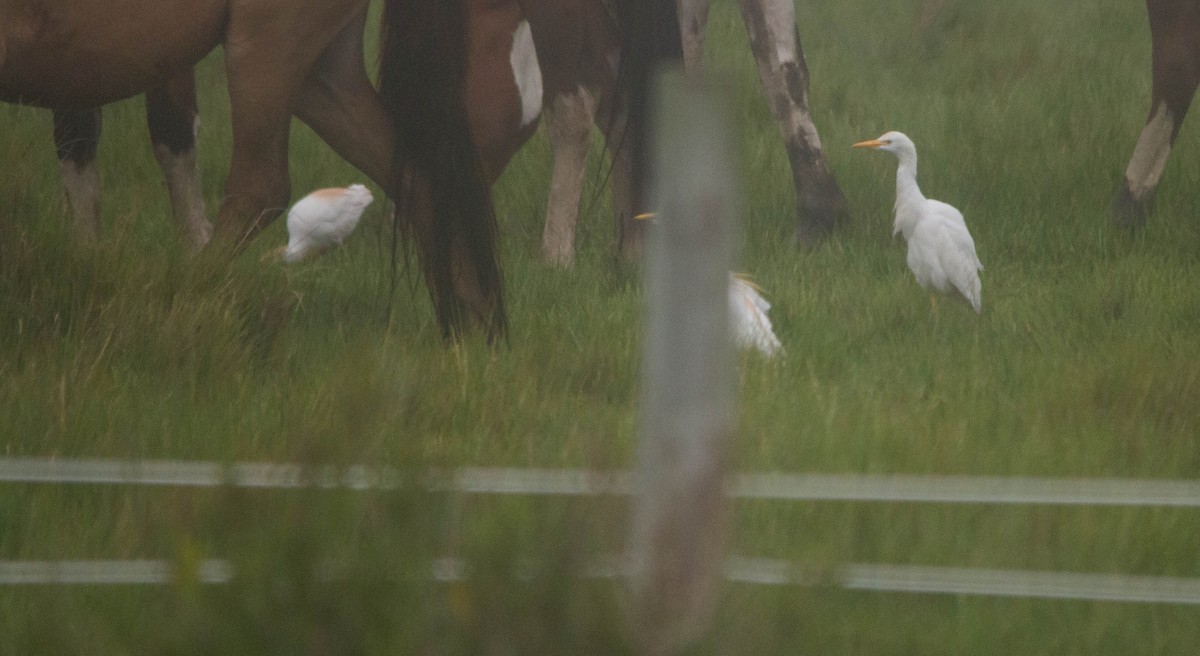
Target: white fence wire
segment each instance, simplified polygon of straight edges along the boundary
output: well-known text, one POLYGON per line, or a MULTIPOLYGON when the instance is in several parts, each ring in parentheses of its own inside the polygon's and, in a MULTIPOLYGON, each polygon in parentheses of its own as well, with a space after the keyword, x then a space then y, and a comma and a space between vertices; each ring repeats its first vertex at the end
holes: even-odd
MULTIPOLYGON (((1200 579, 1038 571, 871 564, 849 564, 821 575, 803 571, 785 560, 733 557, 726 562, 726 580, 737 583, 773 586, 795 585, 814 586, 836 586, 849 590, 1100 601, 1200 605, 1200 579)), ((163 560, 85 560, 77 561, 0 561, 0 586, 51 585, 170 585, 178 577, 173 563, 163 560)), ((198 583, 223 584, 233 580, 234 570, 226 560, 211 559, 200 562, 193 575, 198 583)), ((432 563, 430 579, 449 583, 468 579, 468 566, 458 559, 444 558, 432 563)), ((593 578, 616 578, 626 574, 615 558, 590 568, 588 575, 593 578)))
MULTIPOLYGON (((414 472, 362 466, 336 467, 270 463, 222 463, 157 460, 129 461, 106 459, 0 458, 0 483, 75 484, 205 487, 233 486, 255 488, 342 487, 361 490, 398 488, 402 481, 417 481, 436 490, 469 494, 578 496, 585 495, 628 495, 637 492, 630 473, 555 469, 465 468, 447 472, 414 472)), ((1020 504, 1200 508, 1200 482, 1179 480, 817 474, 740 474, 730 484, 729 494, 736 499, 975 504, 1020 504)), ((732 557, 726 563, 726 578, 733 582, 762 585, 833 585, 852 590, 1200 605, 1200 579, 1127 575, 855 563, 818 575, 783 560, 732 557)), ((75 561, 0 561, 0 585, 101 585, 168 584, 176 578, 173 563, 159 560, 83 560, 75 561)), ((230 581, 234 571, 225 560, 206 560, 195 571, 198 582, 216 584, 230 581)), ((452 583, 467 576, 463 562, 442 558, 433 564, 431 578, 452 583)), ((613 558, 590 568, 590 576, 609 578, 625 575, 620 560, 613 558)))
MULTIPOLYGON (((0 482, 63 484, 110 484, 199 487, 231 486, 257 488, 344 487, 355 489, 393 489, 405 480, 423 482, 434 489, 474 494, 551 495, 628 495, 636 492, 630 473, 556 469, 464 468, 448 472, 424 472, 419 475, 394 469, 360 466, 339 467, 268 463, 222 463, 157 460, 131 461, 100 459, 0 458, 0 482)), ((736 499, 985 504, 1097 505, 1112 506, 1155 506, 1200 508, 1200 481, 1181 480, 954 476, 827 474, 740 474, 731 482, 729 494, 736 499)))

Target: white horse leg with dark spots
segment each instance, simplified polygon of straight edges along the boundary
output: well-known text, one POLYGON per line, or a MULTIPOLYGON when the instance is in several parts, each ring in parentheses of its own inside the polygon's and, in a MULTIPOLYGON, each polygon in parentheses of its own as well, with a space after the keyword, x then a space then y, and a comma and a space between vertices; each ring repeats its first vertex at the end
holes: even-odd
POLYGON ((795 19, 795 9, 791 0, 739 0, 742 16, 747 29, 762 84, 770 107, 779 124, 787 149, 797 196, 797 241, 807 244, 815 242, 845 219, 847 214, 846 201, 828 166, 809 107, 808 92, 808 70, 804 60, 795 19))
POLYGON ((553 169, 546 214, 542 246, 542 257, 551 263, 564 267, 573 264, 576 227, 590 141, 590 131, 596 108, 596 98, 587 90, 581 86, 573 93, 557 95, 546 108, 546 124, 553 154, 553 169))

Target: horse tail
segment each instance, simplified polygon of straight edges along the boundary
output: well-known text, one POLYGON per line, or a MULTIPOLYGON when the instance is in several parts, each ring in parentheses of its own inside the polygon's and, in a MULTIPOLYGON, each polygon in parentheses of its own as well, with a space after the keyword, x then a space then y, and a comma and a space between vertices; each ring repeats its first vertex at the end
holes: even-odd
POLYGON ((447 337, 460 335, 472 316, 484 325, 491 339, 502 335, 506 328, 502 277, 496 250, 497 229, 489 187, 469 129, 464 93, 467 62, 466 0, 386 0, 382 20, 379 74, 380 94, 392 117, 396 136, 395 169, 403 172, 394 194, 400 231, 417 247, 421 266, 440 327, 447 337), (476 298, 464 298, 455 281, 475 290, 476 298), (414 192, 413 185, 428 185, 430 196, 427 200, 414 192))
POLYGON ((640 205, 645 202, 645 184, 648 179, 649 159, 649 86, 652 74, 656 67, 667 62, 682 62, 682 41, 676 0, 608 0, 608 6, 618 33, 620 45, 620 62, 618 72, 618 93, 627 94, 627 123, 625 130, 632 147, 634 212, 648 211, 640 205))

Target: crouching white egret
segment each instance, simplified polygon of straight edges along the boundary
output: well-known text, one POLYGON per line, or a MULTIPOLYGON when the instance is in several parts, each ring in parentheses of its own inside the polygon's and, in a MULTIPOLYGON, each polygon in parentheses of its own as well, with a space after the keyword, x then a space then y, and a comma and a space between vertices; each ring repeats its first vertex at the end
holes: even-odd
MULTIPOLYGON (((958 293, 978 313, 982 311, 981 284, 978 272, 984 268, 976 253, 974 242, 961 213, 951 205, 924 197, 917 183, 917 156, 914 143, 903 133, 890 131, 876 139, 856 143, 852 147, 867 147, 892 153, 898 158, 894 228, 893 235, 902 233, 907 243, 907 263, 922 288, 943 293, 958 293)), ((936 298, 931 294, 931 307, 936 311, 936 298)))
MULTIPOLYGON (((783 352, 781 343, 773 332, 773 327, 768 315, 771 305, 761 294, 762 290, 745 275, 729 272, 729 280, 728 295, 732 337, 736 346, 745 349, 757 349, 767 357, 772 357, 783 352)), ((652 220, 656 218, 656 213, 650 212, 634 216, 634 220, 652 220)))
POLYGON ((272 252, 288 262, 294 262, 317 256, 342 242, 355 228, 365 209, 374 200, 371 193, 363 184, 353 184, 347 187, 320 189, 309 194, 294 204, 287 214, 288 244, 272 252))
POLYGON ((745 277, 731 272, 729 276, 729 306, 734 342, 741 348, 755 348, 770 358, 782 352, 782 345, 774 333, 768 314, 771 306, 760 293, 761 289, 745 277))

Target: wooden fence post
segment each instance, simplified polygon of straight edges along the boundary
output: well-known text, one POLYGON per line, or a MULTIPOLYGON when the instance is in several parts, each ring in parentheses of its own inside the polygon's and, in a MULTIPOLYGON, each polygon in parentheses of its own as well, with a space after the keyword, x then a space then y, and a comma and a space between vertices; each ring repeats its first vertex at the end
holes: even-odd
POLYGON ((642 413, 637 471, 639 488, 628 551, 631 623, 643 653, 657 655, 676 654, 702 635, 709 625, 722 580, 728 509, 725 487, 735 419, 735 365, 729 333, 728 276, 733 257, 738 203, 728 119, 708 84, 672 69, 657 76, 652 117, 651 207, 657 211, 645 267, 647 308, 641 393, 642 413))

